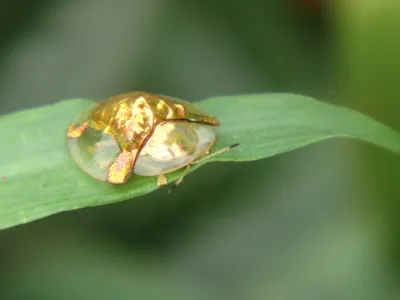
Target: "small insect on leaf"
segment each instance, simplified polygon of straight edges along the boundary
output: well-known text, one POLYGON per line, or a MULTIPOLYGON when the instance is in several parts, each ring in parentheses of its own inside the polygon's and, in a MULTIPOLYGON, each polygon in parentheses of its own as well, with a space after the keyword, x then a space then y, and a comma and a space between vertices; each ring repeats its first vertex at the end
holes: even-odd
POLYGON ((97 104, 81 114, 67 129, 67 138, 69 151, 76 164, 85 172, 96 179, 113 184, 123 184, 134 174, 138 176, 158 176, 158 186, 167 185, 166 174, 185 167, 187 171, 175 182, 174 187, 178 186, 188 172, 191 164, 201 161, 205 157, 217 155, 232 148, 238 144, 223 148, 212 154, 209 153, 217 138, 216 127, 220 125, 219 120, 215 117, 186 101, 144 92, 132 92, 119 95, 97 104))

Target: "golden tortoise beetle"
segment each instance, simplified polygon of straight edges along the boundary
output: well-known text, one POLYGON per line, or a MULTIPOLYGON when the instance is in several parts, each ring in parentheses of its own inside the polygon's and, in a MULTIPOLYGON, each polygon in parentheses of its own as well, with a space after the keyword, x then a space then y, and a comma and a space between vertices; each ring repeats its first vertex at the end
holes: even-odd
MULTIPOLYGON (((67 140, 69 151, 76 164, 85 172, 96 179, 114 184, 121 184, 126 182, 133 173, 140 176, 158 176, 158 185, 163 187, 167 182, 164 175, 186 166, 186 170, 173 186, 177 186, 188 172, 191 164, 198 162, 198 158, 208 154, 216 139, 216 127, 220 124, 218 119, 188 102, 182 100, 144 92, 131 92, 112 97, 101 103, 96 103, 92 108, 80 115, 76 121, 70 124, 67 130, 67 140)), ((230 149, 239 144, 233 144, 209 155, 215 155, 230 149)))

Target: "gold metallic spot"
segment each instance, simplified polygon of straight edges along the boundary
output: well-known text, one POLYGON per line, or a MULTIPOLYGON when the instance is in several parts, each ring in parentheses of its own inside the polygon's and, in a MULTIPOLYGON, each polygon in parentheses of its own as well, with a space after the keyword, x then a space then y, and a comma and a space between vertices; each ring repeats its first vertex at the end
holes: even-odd
POLYGON ((74 123, 71 124, 68 128, 67 133, 67 137, 72 138, 78 138, 82 135, 89 125, 87 122, 83 122, 78 125, 74 123))
POLYGON ((175 109, 176 107, 177 114, 183 118, 185 114, 185 110, 183 106, 184 105, 179 104, 175 104, 175 109))
POLYGON ((131 173, 133 165, 133 158, 131 153, 129 152, 123 152, 121 153, 120 153, 115 162, 109 167, 108 174, 108 182, 110 183, 117 184, 121 184, 127 181, 131 173))

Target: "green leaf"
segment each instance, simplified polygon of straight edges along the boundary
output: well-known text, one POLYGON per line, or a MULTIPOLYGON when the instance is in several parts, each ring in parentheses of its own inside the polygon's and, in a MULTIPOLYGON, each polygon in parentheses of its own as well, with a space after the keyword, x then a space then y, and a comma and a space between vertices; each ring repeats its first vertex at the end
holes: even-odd
MULTIPOLYGON (((0 161, 0 228, 6 228, 31 221, 63 211, 107 204, 133 198, 150 192, 157 189, 156 178, 133 176, 125 185, 112 185, 93 179, 81 171, 71 160, 66 149, 65 129, 78 113, 90 105, 92 101, 79 99, 66 101, 52 105, 19 112, 0 117, 0 139, 2 143, 0 161)), ((229 96, 212 98, 197 104, 220 118, 221 125, 217 142, 213 151, 234 143, 240 143, 240 146, 191 167, 192 171, 208 161, 249 161, 265 158, 299 148, 312 143, 334 137, 350 137, 372 143, 397 153, 400 152, 400 134, 386 126, 364 115, 348 109, 320 102, 310 98, 292 94, 260 94, 256 95, 229 96)), ((167 176, 169 181, 178 179, 181 169, 167 176)))

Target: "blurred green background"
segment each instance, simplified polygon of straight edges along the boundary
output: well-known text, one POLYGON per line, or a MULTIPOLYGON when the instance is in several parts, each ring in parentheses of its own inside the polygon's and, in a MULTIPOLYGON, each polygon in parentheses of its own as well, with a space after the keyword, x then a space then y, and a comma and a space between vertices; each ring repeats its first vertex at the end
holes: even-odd
MULTIPOLYGON (((248 163, 213 163, 188 176, 180 187, 168 196, 166 188, 126 202, 60 214, 32 223, 0 232, 0 299, 215 299, 399 299, 400 250, 399 157, 382 149, 353 141, 331 140, 265 160, 248 163)), ((142 90, 174 96, 194 101, 217 95, 263 92, 284 92, 304 94, 359 110, 400 131, 400 89, 400 2, 368 0, 336 1, 312 0, 235 0, 205 1, 143 0, 21 1, 1 0, 0 5, 0 114, 74 98, 103 99, 125 91, 142 90)), ((7 141, 1 141, 1 147, 7 147, 7 141)))

